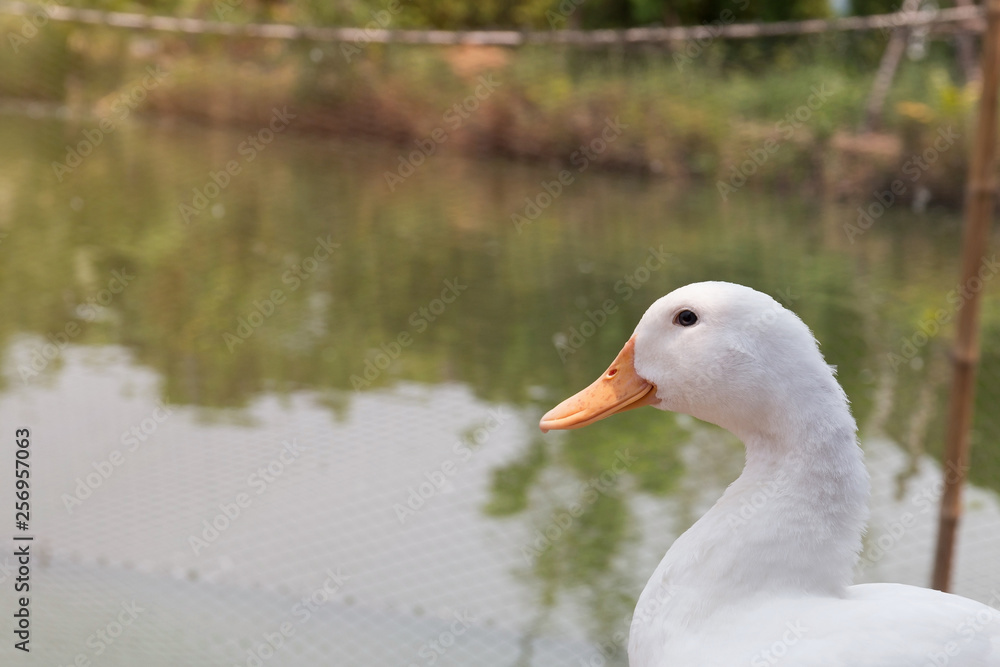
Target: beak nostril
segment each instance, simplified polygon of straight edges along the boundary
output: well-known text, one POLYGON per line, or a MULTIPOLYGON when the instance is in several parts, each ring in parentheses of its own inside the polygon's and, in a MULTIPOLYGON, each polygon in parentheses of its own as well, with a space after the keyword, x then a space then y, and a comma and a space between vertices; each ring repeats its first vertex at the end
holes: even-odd
POLYGON ((612 377, 617 374, 618 370, 617 368, 611 368, 607 373, 607 377, 612 377))

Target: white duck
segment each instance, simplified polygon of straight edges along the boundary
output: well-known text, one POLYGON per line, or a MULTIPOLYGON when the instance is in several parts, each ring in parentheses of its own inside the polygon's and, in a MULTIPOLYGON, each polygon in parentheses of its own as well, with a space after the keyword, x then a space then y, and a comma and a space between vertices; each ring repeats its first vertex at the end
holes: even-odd
POLYGON ((850 585, 867 517, 869 481, 846 396, 820 352, 816 340, 801 320, 770 297, 741 285, 710 281, 681 287, 651 305, 618 357, 598 381, 544 415, 541 430, 577 428, 642 404, 684 413, 729 429, 746 444, 746 468, 712 508, 673 544, 641 593, 631 625, 628 652, 631 667, 835 666, 866 667, 1000 667, 1000 613, 985 604, 932 590, 896 584, 850 585), (747 503, 756 510, 747 517, 747 503))

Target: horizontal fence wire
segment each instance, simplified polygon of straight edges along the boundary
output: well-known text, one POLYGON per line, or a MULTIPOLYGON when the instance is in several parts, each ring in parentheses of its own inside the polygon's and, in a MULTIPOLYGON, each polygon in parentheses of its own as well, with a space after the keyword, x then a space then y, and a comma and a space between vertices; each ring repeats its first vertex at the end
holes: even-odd
POLYGON ((713 39, 749 39, 763 37, 805 35, 832 32, 880 30, 908 27, 959 24, 962 31, 981 32, 984 26, 985 9, 977 6, 970 6, 875 15, 793 21, 726 24, 722 21, 698 26, 584 30, 479 30, 457 31, 435 30, 401 30, 378 28, 300 26, 288 24, 252 23, 241 24, 186 18, 74 8, 50 4, 45 5, 3 0, 0 4, 0 14, 28 17, 42 15, 53 21, 93 24, 124 28, 193 34, 212 34, 273 39, 331 42, 398 43, 403 44, 519 46, 529 44, 567 44, 581 46, 606 46, 620 44, 651 44, 713 39))

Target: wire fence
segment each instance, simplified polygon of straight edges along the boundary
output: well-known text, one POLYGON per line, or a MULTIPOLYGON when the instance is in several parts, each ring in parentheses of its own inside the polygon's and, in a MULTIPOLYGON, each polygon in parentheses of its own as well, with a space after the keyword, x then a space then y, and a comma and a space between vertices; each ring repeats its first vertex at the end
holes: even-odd
MULTIPOLYGON (((804 266, 788 271, 802 307, 827 292, 849 293, 853 306, 810 314, 829 360, 843 357, 841 376, 859 416, 874 490, 873 512, 857 580, 928 584, 942 469, 931 455, 944 415, 943 336, 905 327, 946 306, 948 216, 934 232, 900 203, 859 240, 842 233, 858 212, 817 205, 806 186, 757 206, 750 187, 722 203, 714 182, 763 153, 743 180, 810 171, 819 160, 795 143, 813 132, 829 144, 848 140, 822 128, 826 112, 838 106, 862 109, 867 95, 808 71, 769 100, 744 81, 692 108, 683 101, 709 86, 664 90, 689 74, 657 49, 647 76, 642 55, 626 53, 614 85, 592 73, 619 55, 575 61, 575 49, 759 40, 762 51, 785 36, 823 35, 831 40, 800 48, 849 54, 859 31, 917 32, 952 38, 981 31, 983 10, 975 6, 815 21, 593 31, 424 31, 228 23, 2 1, 0 14, 67 31, 37 38, 0 72, 5 105, 0 178, 0 253, 23 248, 24 261, 8 257, 24 310, 61 314, 103 262, 136 262, 142 277, 112 304, 92 304, 94 340, 63 351, 46 376, 25 388, 15 378, 0 396, 2 423, 47 417, 37 459, 48 487, 39 514, 38 627, 50 632, 32 659, 61 664, 144 665, 533 666, 626 665, 622 638, 635 597, 672 540, 716 500, 743 465, 741 446, 716 430, 660 414, 663 431, 638 430, 633 440, 660 436, 678 451, 644 453, 646 487, 637 465, 564 527, 564 508, 580 501, 583 469, 599 479, 617 459, 538 443, 539 406, 558 398, 531 373, 563 379, 570 368, 547 343, 579 323, 555 319, 555 311, 596 308, 582 294, 621 284, 637 294, 609 325, 629 329, 657 289, 696 273, 759 280, 799 256, 804 266), (430 330, 396 365, 372 369, 376 388, 361 392, 347 380, 384 349, 414 320, 430 330), (640 290, 628 257, 661 234, 680 243, 680 259, 640 290), (441 268, 477 277, 484 292, 444 313, 419 314, 441 290, 441 268), (646 193, 636 179, 591 180, 597 165, 628 164, 632 156, 689 198, 646 193), (278 286, 290 296, 250 338, 219 339, 278 286), (442 154, 456 144, 481 154, 532 157, 534 166, 491 163, 481 168, 442 154), (333 232, 345 249, 311 272, 300 253, 333 232), (136 427, 144 439, 105 475, 110 452, 136 427), (710 163, 716 146, 718 167, 701 167, 705 193, 673 165, 710 163), (508 47, 566 45, 571 55, 521 54, 508 47), (570 178, 547 160, 563 135, 570 178), (709 110, 742 95, 745 115, 709 110), (340 46, 386 45, 345 59, 340 46), (860 344, 850 328, 867 317, 872 329, 860 344), (185 117, 237 128, 217 129, 185 124, 185 117), (923 334, 919 354, 896 349, 923 334), (351 143, 360 135, 390 139, 386 144, 351 143), (539 108, 560 119, 556 128, 539 121, 539 108), (900 368, 884 363, 889 352, 906 356, 900 368), (889 233, 893 224, 915 226, 914 234, 889 233), (552 367, 529 355, 540 346, 552 367), (397 379, 399 366, 421 381, 397 379), (709 134, 737 128, 713 144, 709 134), (170 394, 168 417, 157 399, 170 394), (885 315, 900 303, 906 316, 885 315)), ((999 585, 1000 503, 989 481, 977 476, 959 548, 957 592, 991 603, 999 585)), ((978 471, 997 469, 999 366, 995 326, 987 337, 974 448, 978 471)), ((920 107, 932 120, 909 123, 887 182, 967 109, 962 87, 945 85, 942 105, 920 107)), ((943 198, 936 179, 960 171, 956 149, 945 149, 910 187, 921 198, 943 198)), ((43 319, 3 339, 17 361, 53 327, 43 319)), ((925 70, 902 72, 908 92, 926 84, 925 70)), ((863 172, 875 153, 860 152, 843 172, 863 172)))
POLYGON ((40 22, 49 20, 111 26, 121 28, 193 34, 212 34, 272 39, 395 44, 519 46, 529 44, 566 44, 583 47, 637 44, 657 44, 714 39, 753 39, 763 37, 792 36, 844 31, 888 30, 911 27, 960 25, 962 31, 979 32, 983 30, 984 8, 969 6, 876 15, 795 21, 738 24, 718 22, 714 25, 635 28, 619 30, 481 30, 459 31, 429 30, 393 30, 381 28, 342 28, 250 23, 240 24, 195 19, 82 9, 50 4, 40 5, 4 0, 0 5, 0 14, 34 17, 40 22))

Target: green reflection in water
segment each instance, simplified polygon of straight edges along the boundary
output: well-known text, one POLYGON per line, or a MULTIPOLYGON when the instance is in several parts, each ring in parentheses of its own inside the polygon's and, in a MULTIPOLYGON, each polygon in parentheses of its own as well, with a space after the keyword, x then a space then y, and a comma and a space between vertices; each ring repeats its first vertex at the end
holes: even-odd
MULTIPOLYGON (((463 382, 484 400, 531 407, 538 414, 593 380, 615 356, 649 303, 675 287, 707 278, 745 283, 785 301, 812 327, 846 390, 862 427, 886 433, 912 450, 939 452, 948 375, 944 357, 949 327, 919 347, 920 361, 893 366, 890 358, 945 301, 957 273, 958 219, 953 215, 916 215, 893 209, 852 244, 842 228, 857 216, 852 208, 789 195, 738 192, 722 203, 715 190, 585 172, 519 233, 511 222, 559 171, 495 161, 476 164, 437 155, 391 193, 383 177, 399 160, 395 148, 282 135, 249 162, 238 153, 242 133, 177 126, 124 124, 59 182, 51 167, 93 122, 5 116, 0 128, 0 224, 5 235, 0 243, 0 343, 6 351, 16 334, 55 335, 77 324, 76 343, 122 345, 163 378, 162 394, 171 401, 209 407, 242 406, 263 391, 319 390, 335 413, 349 406, 353 375, 375 389, 403 379, 426 383, 463 382), (190 224, 185 224, 178 205, 195 203, 195 190, 211 196, 211 175, 237 159, 242 168, 190 224), (448 280, 466 286, 450 304, 438 303, 448 280), (109 292, 115 271, 136 275, 120 293, 109 292), (642 269, 661 247, 671 258, 653 272, 642 269), (328 242, 340 244, 328 258, 313 261, 328 242), (103 298, 107 305, 87 310, 79 305, 103 298), (398 354, 386 369, 380 354, 398 354)), ((538 435, 519 458, 496 472, 487 515, 515 516, 528 509, 545 469, 556 466, 582 482, 605 470, 620 449, 635 454, 627 488, 660 495, 671 493, 684 471, 677 450, 688 436, 672 417, 643 409, 568 435, 559 445, 538 435)), ((560 591, 587 586, 592 591, 595 637, 609 637, 632 601, 623 598, 613 561, 627 546, 631 523, 626 486, 620 480, 587 506, 566 534, 532 563, 543 607, 552 606, 560 591)), ((991 286, 984 305, 984 364, 979 383, 972 481, 1000 490, 1000 423, 991 412, 1000 388, 1000 309, 991 286)), ((58 356, 33 376, 27 382, 42 381, 60 366, 58 356)), ((22 383, 20 370, 8 365, 4 389, 22 383)))

